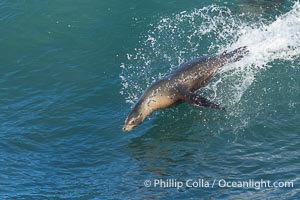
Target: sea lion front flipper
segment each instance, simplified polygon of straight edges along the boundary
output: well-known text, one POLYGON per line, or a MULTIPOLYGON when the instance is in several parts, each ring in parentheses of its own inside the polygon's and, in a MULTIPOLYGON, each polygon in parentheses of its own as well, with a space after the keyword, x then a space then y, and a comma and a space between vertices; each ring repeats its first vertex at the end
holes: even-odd
POLYGON ((190 104, 194 106, 200 107, 204 107, 216 109, 223 109, 221 110, 225 109, 219 105, 215 104, 211 102, 205 98, 195 93, 193 93, 189 91, 181 91, 181 95, 182 99, 183 100, 190 104))

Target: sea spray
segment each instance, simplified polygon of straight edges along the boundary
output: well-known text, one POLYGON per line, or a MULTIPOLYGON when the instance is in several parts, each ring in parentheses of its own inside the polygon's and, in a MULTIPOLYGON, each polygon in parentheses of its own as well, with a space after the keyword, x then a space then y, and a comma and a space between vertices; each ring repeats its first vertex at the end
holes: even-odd
MULTIPOLYGON (((241 46, 247 46, 250 52, 248 56, 247 56, 239 62, 231 64, 223 68, 220 74, 220 79, 233 81, 234 84, 225 84, 231 88, 217 94, 222 95, 230 94, 232 98, 230 102, 224 102, 222 103, 230 104, 239 102, 244 93, 255 80, 255 75, 261 71, 271 67, 270 63, 276 60, 284 61, 285 60, 292 61, 298 58, 300 54, 300 5, 297 1, 291 11, 279 17, 273 22, 269 24, 263 24, 259 27, 255 27, 244 24, 237 29, 236 34, 239 35, 238 40, 235 42, 226 46, 218 52, 219 53, 226 49, 234 49, 241 46)), ((222 101, 222 96, 218 98, 222 101)))
MULTIPOLYGON (((300 3, 296 2, 290 11, 269 22, 262 20, 256 23, 243 21, 243 18, 239 15, 234 15, 229 8, 213 5, 199 9, 195 9, 191 11, 184 11, 169 17, 165 17, 160 19, 157 24, 150 24, 149 27, 148 35, 141 37, 140 46, 135 49, 133 53, 128 53, 128 60, 121 65, 122 69, 120 76, 122 83, 122 87, 121 92, 128 103, 134 104, 145 89, 156 80, 165 76, 175 69, 182 63, 203 55, 201 51, 207 54, 216 54, 235 49, 242 46, 247 46, 249 50, 249 54, 239 62, 233 63, 225 66, 210 84, 198 92, 215 102, 219 103, 226 107, 227 111, 225 115, 228 121, 228 126, 234 126, 233 129, 238 129, 247 126, 250 116, 247 115, 248 109, 242 108, 239 104, 245 93, 251 86, 256 79, 257 75, 266 71, 272 66, 272 62, 276 61, 283 62, 292 62, 300 56, 300 3), (237 123, 234 119, 239 119, 237 123)), ((209 117, 203 117, 204 126, 210 122, 209 117)), ((213 121, 217 121, 219 115, 211 117, 213 121)))
POLYGON ((156 25, 150 24, 149 27, 148 35, 141 37, 140 47, 134 49, 134 53, 127 53, 128 60, 121 64, 122 71, 120 76, 123 86, 121 92, 125 97, 127 102, 133 104, 139 97, 145 88, 158 79, 165 76, 178 67, 182 63, 188 61, 193 58, 199 57, 199 49, 203 49, 208 50, 207 54, 215 53, 219 48, 221 44, 220 42, 225 38, 230 38, 234 30, 238 23, 228 8, 213 5, 200 9, 195 9, 189 12, 185 11, 175 14, 170 17, 162 17, 156 25), (207 40, 214 41, 210 44, 204 44, 207 40), (132 87, 127 87, 129 85, 132 87))

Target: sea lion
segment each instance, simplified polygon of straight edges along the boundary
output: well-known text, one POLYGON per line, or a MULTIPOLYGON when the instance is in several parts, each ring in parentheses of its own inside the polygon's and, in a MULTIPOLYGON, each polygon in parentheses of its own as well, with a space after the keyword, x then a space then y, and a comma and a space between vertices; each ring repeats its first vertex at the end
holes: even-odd
POLYGON ((126 119, 123 131, 130 131, 145 120, 145 118, 152 114, 155 110, 166 108, 177 105, 183 102, 186 102, 194 106, 211 108, 216 109, 224 109, 221 106, 211 102, 205 98, 195 93, 196 90, 207 85, 212 78, 216 75, 220 68, 226 64, 240 60, 248 51, 246 47, 241 47, 230 52, 226 52, 226 51, 219 55, 205 56, 199 58, 183 64, 175 71, 166 77, 159 80, 147 88, 126 119))

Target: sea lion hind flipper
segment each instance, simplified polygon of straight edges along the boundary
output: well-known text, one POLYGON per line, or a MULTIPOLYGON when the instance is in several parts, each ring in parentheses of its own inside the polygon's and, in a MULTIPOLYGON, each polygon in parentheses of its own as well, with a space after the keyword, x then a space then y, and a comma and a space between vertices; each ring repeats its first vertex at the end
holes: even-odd
POLYGON ((182 91, 181 94, 182 100, 186 101, 188 103, 194 106, 201 107, 205 107, 215 109, 219 109, 224 110, 224 108, 219 105, 216 104, 211 102, 207 99, 195 93, 194 93, 187 91, 182 91))
POLYGON ((238 61, 242 59, 243 57, 249 53, 249 49, 248 51, 247 46, 243 46, 243 47, 238 48, 230 52, 224 51, 221 55, 221 56, 226 58, 229 63, 238 61))

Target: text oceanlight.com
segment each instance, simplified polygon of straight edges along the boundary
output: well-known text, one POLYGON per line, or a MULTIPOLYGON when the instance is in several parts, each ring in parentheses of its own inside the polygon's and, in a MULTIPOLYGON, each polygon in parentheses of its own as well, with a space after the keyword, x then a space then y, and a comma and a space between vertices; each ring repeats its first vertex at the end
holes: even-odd
POLYGON ((187 188, 213 188, 217 187, 222 188, 251 188, 255 189, 268 188, 293 188, 294 186, 294 182, 292 181, 273 181, 261 179, 259 180, 252 179, 244 180, 238 180, 216 179, 212 180, 200 179, 188 179, 184 181, 175 179, 155 179, 151 180, 145 180, 144 182, 144 186, 146 187, 165 188, 176 188, 178 189, 186 187, 187 188))

